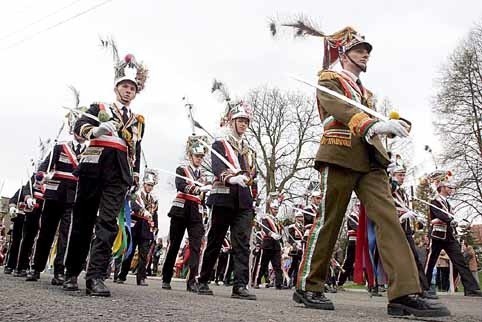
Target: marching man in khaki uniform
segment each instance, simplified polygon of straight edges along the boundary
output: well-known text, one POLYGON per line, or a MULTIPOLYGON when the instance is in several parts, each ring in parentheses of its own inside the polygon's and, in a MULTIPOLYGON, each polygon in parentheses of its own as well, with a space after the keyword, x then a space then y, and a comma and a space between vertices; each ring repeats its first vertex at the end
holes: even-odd
MULTIPOLYGON (((426 301, 417 295, 421 292, 416 265, 412 254, 399 222, 396 209, 391 195, 386 168, 389 163, 389 159, 378 135, 405 137, 409 135, 409 124, 401 120, 382 121, 374 118, 353 106, 318 90, 317 97, 318 107, 324 130, 315 162, 315 167, 321 174, 320 188, 322 196, 319 218, 324 218, 323 222, 316 217, 308 239, 298 277, 297 289, 293 295, 295 301, 311 308, 334 310, 334 304, 323 295, 324 278, 328 272, 331 256, 353 190, 363 204, 370 218, 376 225, 376 235, 383 264, 388 276, 388 315, 443 316, 451 314, 447 308, 440 304, 426 301)), ((283 25, 296 28, 296 35, 314 35, 324 38, 324 60, 323 69, 319 74, 319 84, 366 106, 372 108, 372 95, 362 84, 359 77, 361 72, 365 72, 372 48, 371 44, 352 28, 348 27, 332 35, 327 35, 298 19, 296 23, 283 25), (329 70, 330 66, 339 60, 343 69, 340 73, 329 70)), ((271 30, 275 32, 276 26, 272 25, 271 30)))

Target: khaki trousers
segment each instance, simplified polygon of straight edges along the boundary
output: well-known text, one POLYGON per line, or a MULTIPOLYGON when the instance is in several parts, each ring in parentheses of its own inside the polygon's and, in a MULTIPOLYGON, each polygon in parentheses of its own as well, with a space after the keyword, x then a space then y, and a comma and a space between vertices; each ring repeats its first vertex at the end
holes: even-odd
POLYGON ((321 178, 320 186, 323 199, 320 205, 320 216, 316 218, 309 235, 299 272, 297 288, 304 291, 318 292, 323 290, 324 284, 333 250, 336 241, 353 191, 355 192, 365 208, 368 216, 376 225, 376 235, 378 248, 384 268, 388 276, 388 299, 391 300, 402 296, 421 292, 416 264, 412 253, 400 224, 389 186, 387 173, 382 169, 374 169, 367 173, 362 173, 330 164, 320 168, 321 178), (324 217, 324 222, 319 219, 324 217))

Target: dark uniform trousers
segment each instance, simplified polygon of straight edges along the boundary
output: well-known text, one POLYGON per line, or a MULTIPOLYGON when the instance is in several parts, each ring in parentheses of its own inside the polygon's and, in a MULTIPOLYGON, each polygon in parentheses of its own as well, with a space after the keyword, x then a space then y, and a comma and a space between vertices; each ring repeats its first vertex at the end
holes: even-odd
POLYGON ((22 238, 22 234, 25 218, 25 214, 18 214, 16 218, 12 220, 13 222, 13 227, 11 237, 11 243, 8 251, 8 255, 6 263, 6 267, 13 269, 15 269, 17 265, 19 250, 22 238))
POLYGON ((100 172, 98 178, 81 174, 79 178, 77 194, 73 209, 70 237, 68 243, 67 254, 65 263, 67 276, 78 276, 81 272, 90 248, 90 257, 87 270, 86 279, 101 278, 105 277, 112 254, 112 246, 118 231, 117 218, 123 206, 128 187, 122 176, 122 170, 118 162, 111 160, 100 172), (95 225, 95 236, 92 240, 92 233, 95 225))
MULTIPOLYGON (((171 219, 169 234, 169 244, 162 270, 162 280, 165 282, 170 283, 173 275, 173 269, 177 256, 185 231, 187 230, 189 241, 190 254, 188 262, 189 274, 186 279, 188 285, 192 285, 195 281, 195 277, 197 276, 199 268, 201 243, 204 233, 204 228, 201 217, 199 221, 193 221, 189 219, 189 216, 183 218, 173 216, 171 219)), ((199 206, 194 203, 195 211, 199 212, 199 206)), ((185 205, 187 208, 189 202, 187 200, 185 205)))
POLYGON ((32 253, 32 249, 39 229, 40 223, 40 219, 42 211, 43 203, 40 201, 39 207, 35 208, 32 212, 26 213, 22 231, 22 238, 19 249, 17 264, 16 269, 19 270, 25 270, 29 269, 30 261, 30 256, 32 253))
POLYGON ((342 266, 343 270, 342 272, 341 270, 338 278, 337 285, 340 286, 344 285, 349 276, 353 273, 354 267, 355 258, 356 242, 355 240, 348 240, 347 246, 346 249, 345 258, 342 266))
POLYGON ((427 279, 425 273, 424 266, 421 261, 418 254, 417 250, 412 234, 406 234, 406 237, 411 250, 414 257, 418 272, 419 280, 422 290, 429 290, 430 288, 430 284, 427 279))
POLYGON ((268 267, 270 261, 275 272, 275 283, 276 287, 281 287, 283 280, 283 275, 281 267, 281 253, 280 249, 263 249, 262 255, 261 259, 260 270, 257 281, 256 280, 257 285, 261 284, 261 276, 268 276, 268 267))
POLYGON ((219 280, 224 281, 225 277, 226 270, 230 254, 228 253, 221 252, 219 255, 217 262, 216 270, 215 275, 215 282, 218 282, 219 280))
POLYGON ((209 280, 221 248, 223 242, 229 227, 231 227, 231 234, 230 235, 232 247, 232 255, 234 275, 234 287, 244 287, 248 285, 249 281, 249 258, 250 252, 249 247, 252 225, 253 216, 254 214, 252 209, 244 209, 223 207, 214 205, 212 211, 212 218, 211 227, 208 233, 208 237, 207 246, 204 253, 202 266, 200 275, 198 281, 206 284, 209 280))
POLYGON ((441 251, 443 249, 449 257, 453 265, 460 275, 463 286, 466 291, 480 290, 480 288, 476 280, 475 280, 468 267, 461 252, 461 247, 458 241, 448 236, 446 240, 441 240, 432 238, 426 264, 425 271, 427 281, 431 281, 433 269, 437 261, 441 251))
POLYGON ((40 228, 34 251, 32 269, 39 272, 44 270, 46 265, 53 241, 58 227, 59 227, 59 235, 57 240, 56 253, 54 264, 54 274, 64 274, 64 259, 72 213, 72 204, 61 201, 53 200, 46 200, 40 222, 40 228))
POLYGON ((123 260, 122 265, 121 271, 117 277, 121 280, 125 280, 130 269, 132 260, 133 259, 136 248, 138 248, 138 262, 136 278, 137 276, 137 282, 140 282, 140 280, 145 279, 147 275, 146 272, 147 259, 149 251, 149 247, 152 239, 144 239, 137 236, 138 232, 136 230, 132 230, 132 250, 131 254, 127 258, 123 260))
POLYGON ((298 274, 301 258, 301 257, 299 254, 291 256, 292 260, 290 267, 288 271, 288 276, 291 278, 290 283, 295 284, 296 278, 298 274))
POLYGON ((332 165, 325 165, 320 168, 321 178, 321 188, 323 200, 320 206, 320 218, 325 218, 323 223, 317 218, 314 223, 307 241, 306 249, 300 269, 297 286, 302 290, 318 292, 322 290, 328 271, 333 249, 339 233, 352 192, 354 190, 365 207, 369 218, 376 224, 376 237, 384 268, 388 276, 388 296, 389 300, 410 294, 418 293, 421 291, 418 279, 418 274, 414 259, 403 231, 400 225, 388 182, 387 173, 382 169, 371 169, 368 173, 357 172, 350 169, 332 165))
POLYGON ((256 282, 258 277, 260 267, 261 253, 262 252, 261 249, 256 250, 256 249, 252 251, 253 259, 252 258, 251 275, 251 286, 255 286, 253 285, 257 283, 256 282))

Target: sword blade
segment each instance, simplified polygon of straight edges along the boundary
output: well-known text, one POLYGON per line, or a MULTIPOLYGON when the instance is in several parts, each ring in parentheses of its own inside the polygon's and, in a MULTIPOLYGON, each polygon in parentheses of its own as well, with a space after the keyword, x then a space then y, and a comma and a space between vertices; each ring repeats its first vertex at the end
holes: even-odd
POLYGON ((299 82, 317 89, 329 95, 339 99, 346 103, 351 105, 355 107, 372 116, 384 121, 390 120, 384 115, 361 104, 338 93, 323 86, 317 84, 313 84, 309 82, 295 76, 289 76, 293 79, 299 82))

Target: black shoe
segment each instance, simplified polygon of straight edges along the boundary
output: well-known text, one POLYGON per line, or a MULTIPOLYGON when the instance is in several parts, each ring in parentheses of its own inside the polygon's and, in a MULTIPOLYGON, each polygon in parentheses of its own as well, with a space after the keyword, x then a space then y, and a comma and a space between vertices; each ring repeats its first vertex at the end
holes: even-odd
POLYGON ((119 279, 117 279, 112 282, 119 284, 124 284, 125 280, 119 279))
POLYGON ((255 300, 257 299, 255 294, 251 294, 244 285, 239 287, 234 287, 232 291, 231 298, 243 299, 248 300, 255 300))
POLYGON ((65 281, 65 276, 62 274, 54 274, 54 276, 51 281, 51 285, 58 286, 63 285, 65 281))
POLYGON ((108 297, 111 296, 110 290, 107 287, 102 279, 98 278, 96 278, 92 279, 86 280, 86 289, 87 295, 104 297, 108 297))
POLYGON ((12 268, 8 267, 5 266, 4 269, 4 274, 12 274, 13 270, 12 268))
POLYGON ((420 296, 425 299, 432 300, 439 299, 439 297, 435 294, 433 294, 425 290, 424 290, 420 296))
POLYGON ((78 291, 79 289, 77 279, 77 277, 73 276, 69 277, 66 277, 66 278, 63 284, 63 290, 68 291, 78 291))
POLYGON ((310 308, 326 310, 334 310, 334 306, 330 299, 326 298, 322 292, 316 292, 296 290, 293 294, 293 300, 298 303, 303 303, 306 307, 310 308))
POLYGON ((172 288, 169 282, 162 282, 162 286, 161 287, 162 289, 171 290, 172 288))
POLYGON ((424 299, 417 295, 406 295, 390 301, 387 307, 387 314, 395 316, 402 316, 413 315, 417 317, 435 317, 450 316, 450 311, 441 303, 432 301, 428 301, 424 299))
POLYGON ((198 284, 196 283, 190 283, 192 284, 187 284, 187 288, 185 289, 189 292, 196 293, 198 293, 198 284))
POLYGON ((379 292, 379 290, 377 286, 374 287, 370 288, 369 287, 369 292, 370 296, 378 297, 382 297, 382 296, 379 292))
POLYGON ((482 297, 482 292, 479 290, 466 290, 464 293, 465 296, 474 297, 482 297))
POLYGON ((137 281, 137 285, 140 286, 148 286, 148 285, 145 280, 146 279, 141 279, 137 281))
POLYGON ((34 271, 36 270, 32 270, 28 272, 26 276, 26 281, 38 281, 40 278, 40 272, 34 271))
POLYGON ((26 277, 27 275, 27 270, 15 270, 13 274, 14 277, 26 277))
POLYGON ((198 290, 198 294, 203 295, 214 295, 212 290, 209 287, 207 283, 198 283, 198 287, 197 285, 198 290))

